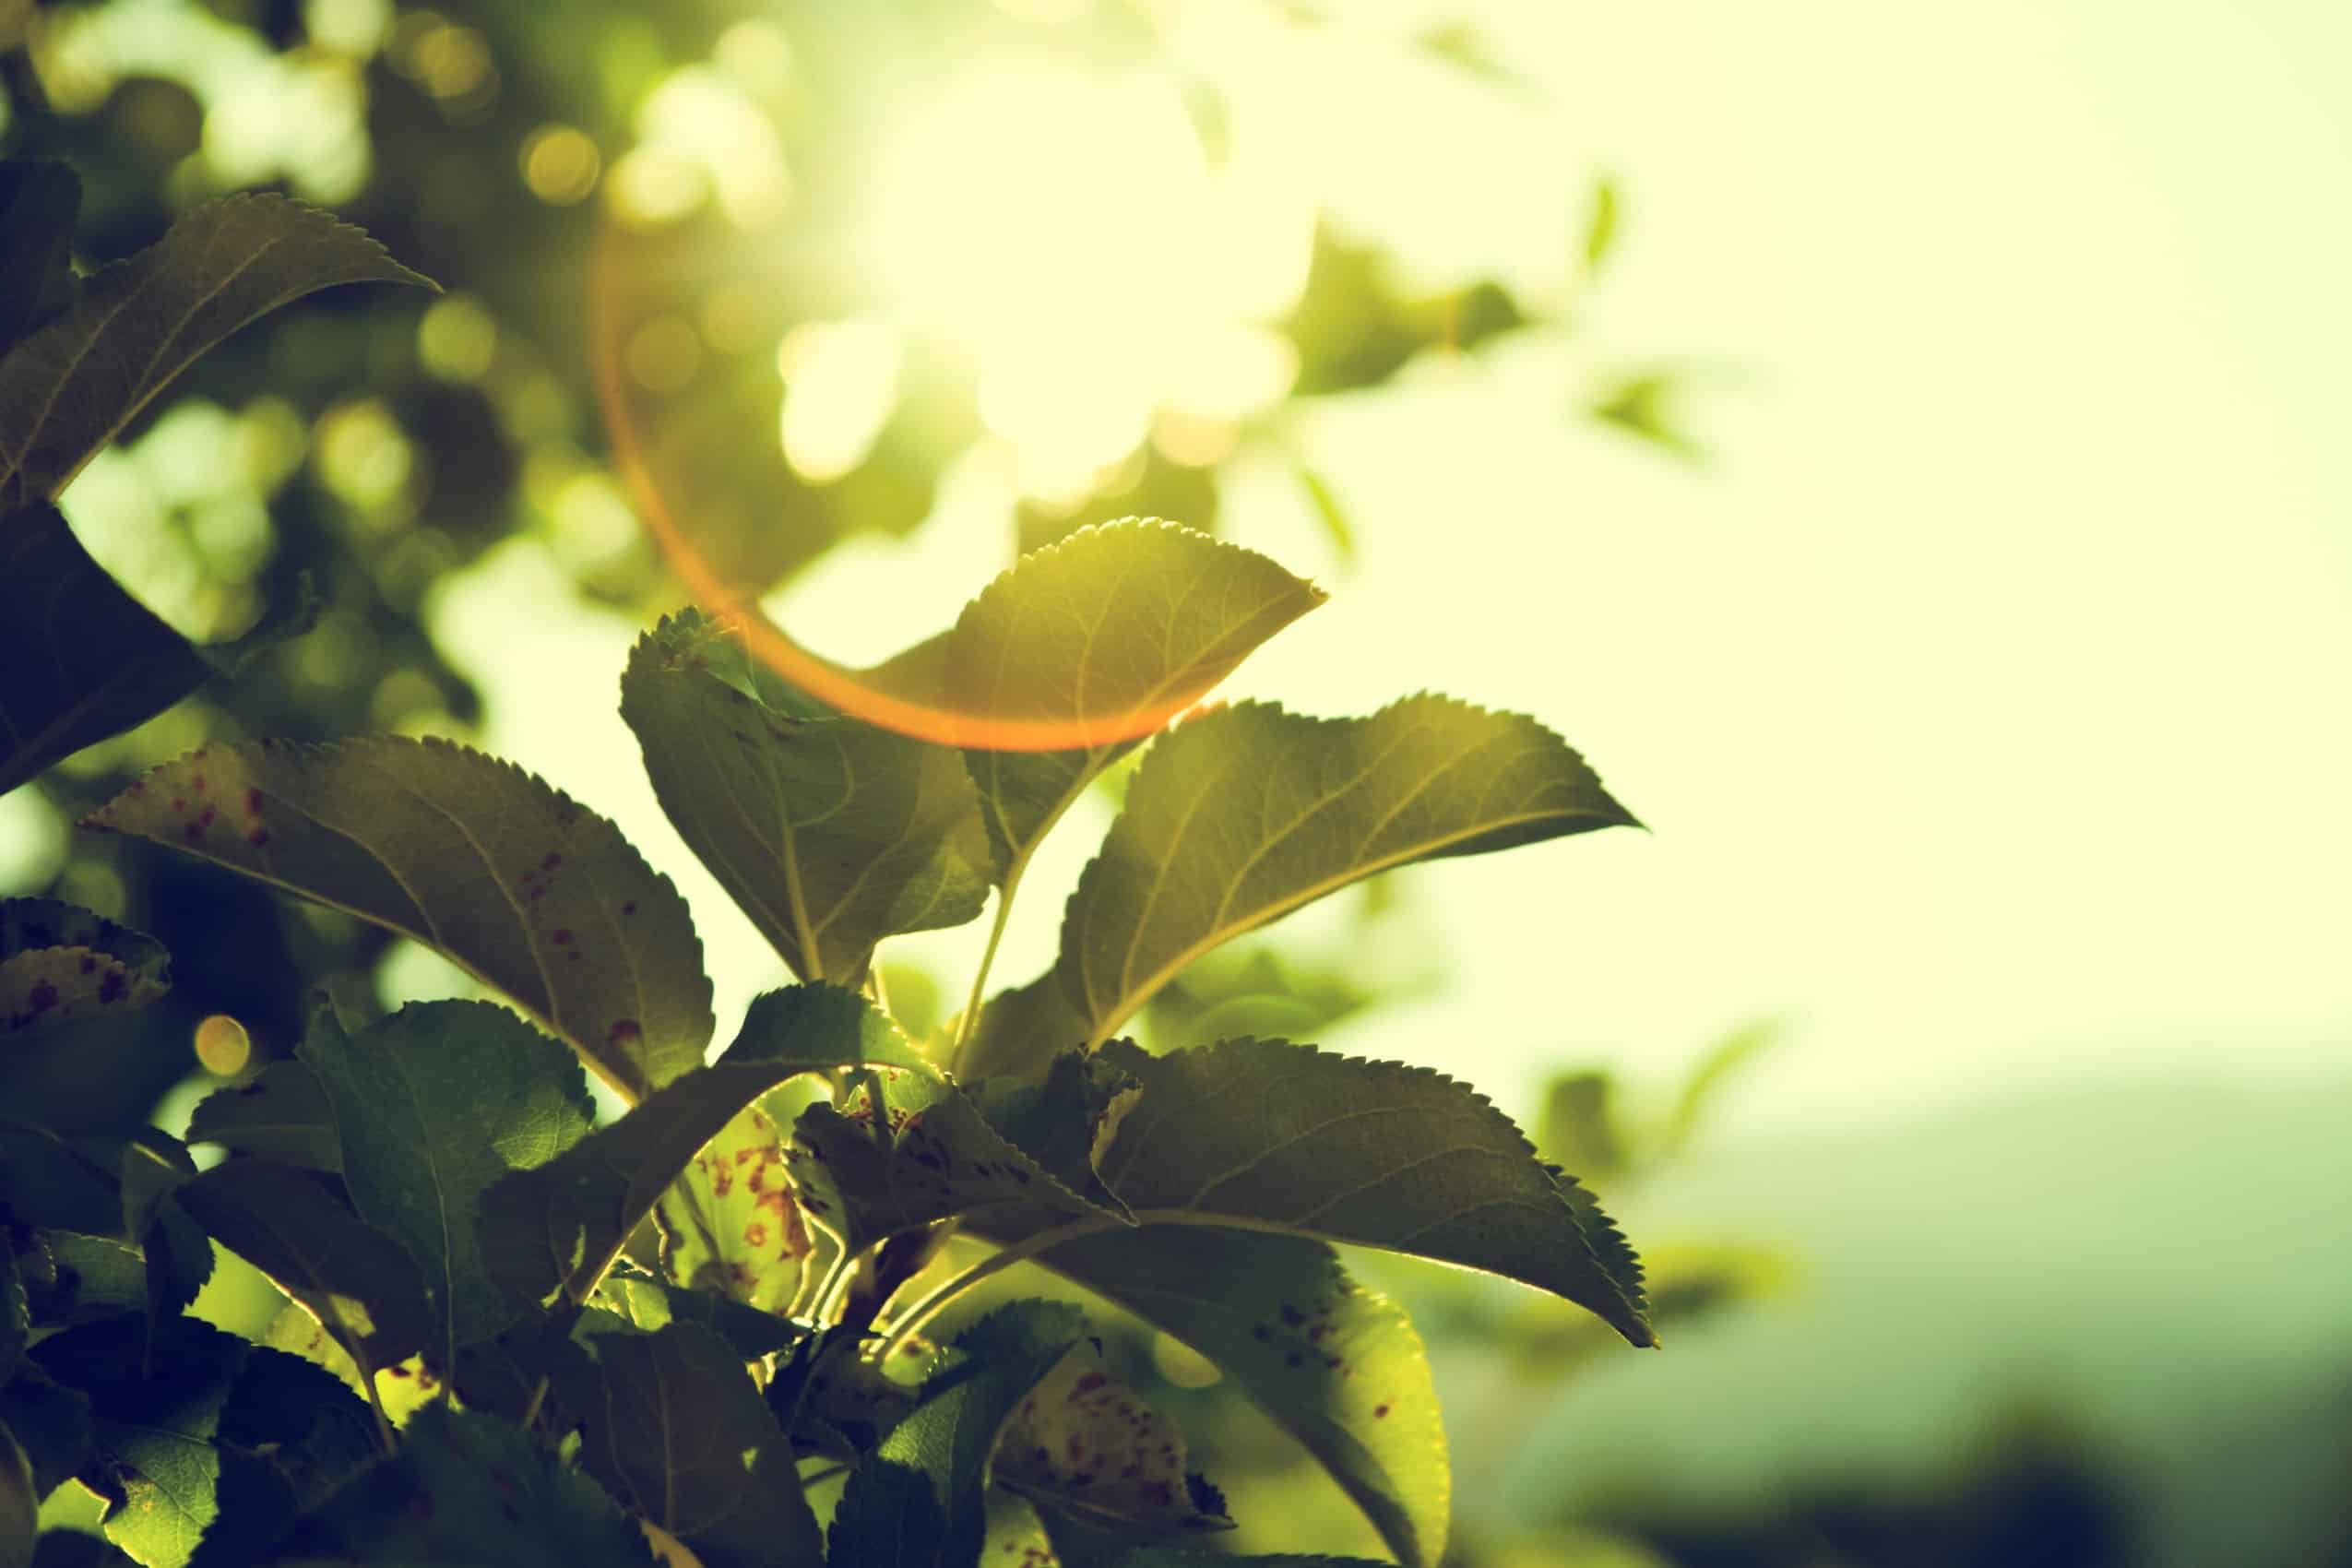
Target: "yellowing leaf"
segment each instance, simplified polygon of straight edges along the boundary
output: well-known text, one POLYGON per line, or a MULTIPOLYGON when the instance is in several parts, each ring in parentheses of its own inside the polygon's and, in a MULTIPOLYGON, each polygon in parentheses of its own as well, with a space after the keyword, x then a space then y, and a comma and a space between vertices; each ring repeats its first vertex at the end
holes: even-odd
POLYGON ((662 1235, 661 1257, 665 1273, 683 1286, 720 1295, 768 1313, 784 1313, 793 1298, 813 1244, 785 1177, 786 1156, 782 1137, 772 1121, 754 1105, 739 1112, 695 1158, 680 1179, 656 1202, 655 1218, 662 1235))

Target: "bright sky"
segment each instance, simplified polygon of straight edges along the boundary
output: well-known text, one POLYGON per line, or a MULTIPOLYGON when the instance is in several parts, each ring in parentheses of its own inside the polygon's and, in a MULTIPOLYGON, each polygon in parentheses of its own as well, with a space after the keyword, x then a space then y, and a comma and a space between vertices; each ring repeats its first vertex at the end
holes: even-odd
MULTIPOLYGON (((1731 1128, 1752 1135, 1852 1123, 2015 1086, 2214 1057, 2246 1074, 2341 1071, 2352 1057, 2351 882, 2352 450, 2343 440, 2352 350, 2352 111, 2340 89, 2352 11, 2298 0, 1989 0, 1957 13, 1853 0, 1648 7, 1529 2, 1491 6, 1498 53, 1550 94, 1504 100, 1393 64, 1376 28, 1339 49, 1287 54, 1222 3, 1191 7, 1182 47, 1249 63, 1326 201, 1443 281, 1482 265, 1530 284, 1562 277, 1576 198, 1599 167, 1625 184, 1625 235, 1571 352, 1538 344, 1432 373, 1321 421, 1315 448, 1357 515, 1363 560, 1343 574, 1282 486, 1228 505, 1229 531, 1335 588, 1335 601, 1256 657, 1233 687, 1317 712, 1361 711, 1420 686, 1534 712, 1569 736, 1653 828, 1408 873, 1458 983, 1328 1041, 1448 1067, 1525 1106, 1542 1065, 1573 1049, 1659 1087, 1716 1032, 1764 1011, 1788 1015, 1791 1044, 1731 1100, 1731 1128), (1689 365, 1708 465, 1686 469, 1563 413, 1599 355, 1689 365)), ((493 689, 489 744, 570 783, 669 866, 684 858, 653 816, 596 668, 617 671, 629 629, 580 620, 517 647, 512 597, 552 590, 513 552, 445 601, 459 657, 555 685, 493 689)), ((854 550, 787 600, 788 624, 832 652, 872 599, 916 586, 944 617, 995 564, 946 518, 916 551, 854 550)), ((684 875, 730 1004, 776 975, 705 878, 684 875)), ((1040 866, 998 975, 1018 980, 1044 962, 1063 890, 1040 866)), ((921 942, 955 976, 978 944, 970 931, 921 942)), ((1065 829, 1063 877, 1088 847, 1065 829)))

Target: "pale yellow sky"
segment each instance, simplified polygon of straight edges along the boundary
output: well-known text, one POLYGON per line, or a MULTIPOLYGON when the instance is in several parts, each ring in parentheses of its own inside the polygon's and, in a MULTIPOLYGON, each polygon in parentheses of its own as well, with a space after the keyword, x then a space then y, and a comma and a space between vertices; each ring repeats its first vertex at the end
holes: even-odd
MULTIPOLYGON (((1292 59, 1213 3, 1192 8, 1179 42, 1290 107, 1261 117, 1336 212, 1392 235, 1432 279, 1490 266, 1526 287, 1558 287, 1576 190, 1603 166, 1627 187, 1624 246, 1579 314, 1588 347, 1530 342, 1325 413, 1313 440, 1358 516, 1362 564, 1341 573, 1282 482, 1238 479, 1228 530, 1335 587, 1336 601, 1255 658, 1233 688, 1323 712, 1360 710, 1423 685, 1538 714, 1586 751, 1656 834, 1613 835, 1408 873, 1445 944, 1455 989, 1333 1037, 1336 1047, 1442 1064, 1524 1104, 1540 1063, 1572 1046, 1659 1085, 1714 1032, 1763 1011, 1791 1016, 1790 1048, 1733 1099, 1730 1131, 1764 1134, 1878 1118, 2019 1084, 2204 1061, 2249 1075, 2343 1070, 2351 1061, 2351 742, 2340 715, 2352 656, 2352 457, 2341 437, 2352 350, 2352 113, 2341 89, 2352 19, 2331 5, 1987 0, 1966 9, 1802 0, 1783 6, 1491 6, 1500 54, 1549 95, 1502 101, 1394 60, 1381 27, 1292 59), (1695 472, 1562 414, 1598 352, 1692 365, 1692 419, 1714 457, 1695 472)), ((542 591, 535 564, 514 553, 446 600, 457 646, 517 675, 543 661, 562 692, 493 697, 488 743, 567 781, 675 865, 609 702, 628 628, 581 621, 521 647, 503 608, 542 591)), ((829 652, 875 630, 864 592, 915 592, 920 634, 992 570, 991 538, 944 519, 913 551, 854 551, 786 601, 791 624, 829 652)), ((998 975, 1018 980, 1042 962, 1085 841, 1070 832, 1033 879, 998 975)), ((772 964, 704 878, 685 877, 729 998, 774 980, 772 964)), ((959 974, 976 944, 968 931, 911 944, 959 974)))

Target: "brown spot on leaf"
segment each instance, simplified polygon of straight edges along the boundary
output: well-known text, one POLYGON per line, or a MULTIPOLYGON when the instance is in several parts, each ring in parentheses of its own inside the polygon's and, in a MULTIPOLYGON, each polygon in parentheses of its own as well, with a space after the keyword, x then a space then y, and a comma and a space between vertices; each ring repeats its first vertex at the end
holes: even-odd
POLYGON ((608 1031, 608 1041, 616 1044, 636 1043, 643 1036, 638 1021, 634 1018, 622 1018, 614 1022, 608 1031))
POLYGON ((1372 1413, 1375 1419, 1384 1419, 1390 1412, 1391 1407, 1384 1403, 1375 1407, 1372 1413))
POLYGON ((560 928, 552 932, 552 939, 559 945, 569 945, 573 939, 573 932, 567 928, 560 928))
POLYGON ((746 1226, 743 1235, 747 1245, 755 1249, 764 1246, 767 1238, 766 1227, 762 1222, 754 1221, 746 1226))
POLYGON ((37 1015, 47 1011, 55 1006, 59 1000, 59 992, 51 981, 42 980, 30 990, 28 1000, 31 1013, 37 1015))

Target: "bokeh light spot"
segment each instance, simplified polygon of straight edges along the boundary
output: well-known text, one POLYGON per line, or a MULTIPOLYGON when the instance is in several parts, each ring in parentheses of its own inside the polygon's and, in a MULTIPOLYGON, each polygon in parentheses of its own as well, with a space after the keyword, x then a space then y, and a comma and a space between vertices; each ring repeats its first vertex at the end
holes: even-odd
POLYGON ((208 1072, 220 1077, 233 1076, 244 1070, 251 1056, 251 1040, 247 1030, 240 1021, 225 1014, 214 1014, 200 1020, 194 1032, 194 1051, 199 1062, 208 1072))

